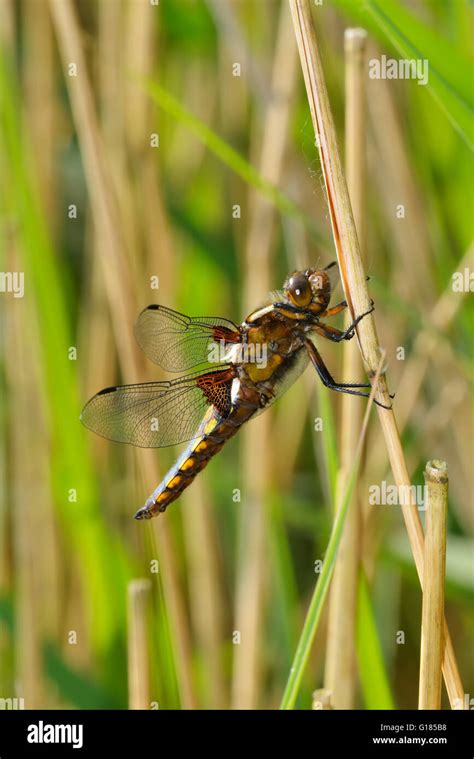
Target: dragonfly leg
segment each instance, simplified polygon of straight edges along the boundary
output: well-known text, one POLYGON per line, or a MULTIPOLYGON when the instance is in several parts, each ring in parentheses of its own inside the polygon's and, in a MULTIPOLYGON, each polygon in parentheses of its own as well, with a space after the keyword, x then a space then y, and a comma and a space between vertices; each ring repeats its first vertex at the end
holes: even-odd
MULTIPOLYGON (((339 392, 367 397, 369 397, 369 393, 362 392, 353 388, 369 388, 372 386, 368 383, 340 383, 336 382, 330 373, 314 344, 308 338, 305 342, 311 361, 324 385, 330 389, 339 392)), ((383 408, 390 409, 392 406, 387 406, 374 399, 375 404, 383 408)))
POLYGON ((343 301, 339 303, 328 309, 319 315, 321 317, 330 317, 335 315, 339 313, 344 310, 347 306, 347 303, 344 299, 343 301))
MULTIPOLYGON (((352 339, 355 333, 355 329, 357 325, 363 318, 374 310, 373 301, 370 309, 357 317, 354 320, 344 332, 334 327, 320 323, 314 325, 313 329, 322 336, 334 342, 339 342, 343 340, 347 340, 352 339)), ((334 315, 328 312, 327 311, 325 315, 334 315)), ((334 308, 338 308, 336 305, 334 308)))

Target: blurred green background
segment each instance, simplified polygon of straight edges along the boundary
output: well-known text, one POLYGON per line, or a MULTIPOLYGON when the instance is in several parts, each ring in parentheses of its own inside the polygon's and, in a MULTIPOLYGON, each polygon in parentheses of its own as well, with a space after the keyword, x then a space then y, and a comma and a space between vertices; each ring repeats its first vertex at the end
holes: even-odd
MULTIPOLYGON (((144 525, 131 519, 177 455, 177 450, 143 451, 98 439, 81 426, 78 416, 86 400, 104 386, 165 376, 146 362, 133 341, 133 322, 143 307, 157 301, 190 315, 220 315, 239 322, 297 267, 335 259, 324 186, 288 6, 275 0, 113 0, 1 1, 0 85, 0 272, 24 272, 24 298, 0 291, 0 698, 23 698, 25 708, 278 708, 331 527, 340 437, 340 398, 321 387, 310 369, 274 408, 235 437, 166 514, 144 525), (129 586, 134 577, 149 583, 129 586), (324 432, 314 431, 320 416, 324 432)), ((473 314, 468 287, 453 291, 453 272, 473 271, 472 114, 473 99, 472 16, 467 1, 359 2, 336 0, 312 8, 330 97, 344 154, 344 29, 360 25, 369 31, 368 57, 422 58, 429 61, 429 82, 367 79, 367 267, 380 341, 387 354, 388 376, 412 481, 422 485, 425 462, 435 457, 448 460, 450 479, 446 613, 466 693, 472 693, 473 574, 472 441, 473 314)), ((399 508, 368 505, 368 486, 391 478, 376 414, 372 414, 359 490, 362 512, 360 554, 368 580, 368 596, 360 599, 358 661, 352 705, 363 708, 416 707, 422 597, 399 508)), ((297 706, 311 709, 311 692, 323 684, 327 618, 322 619, 297 706)), ((320 347, 335 378, 342 378, 341 346, 320 347)))

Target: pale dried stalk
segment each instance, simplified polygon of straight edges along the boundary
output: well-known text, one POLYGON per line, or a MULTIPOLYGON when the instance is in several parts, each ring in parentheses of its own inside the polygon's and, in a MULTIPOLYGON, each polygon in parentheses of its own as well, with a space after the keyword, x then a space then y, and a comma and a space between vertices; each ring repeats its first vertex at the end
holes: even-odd
POLYGON ((205 699, 202 708, 224 709, 229 705, 223 666, 223 642, 228 639, 225 615, 226 607, 222 580, 223 572, 219 559, 217 531, 209 488, 204 478, 198 477, 193 485, 192 495, 188 489, 183 495, 183 507, 187 515, 183 520, 183 531, 186 550, 186 565, 188 569, 188 578, 191 619, 199 654, 202 658, 202 666, 206 673, 205 699))
MULTIPOLYGON (((327 639, 325 674, 325 687, 331 694, 331 705, 337 709, 350 709, 354 707, 356 679, 355 645, 356 637, 356 608, 359 558, 360 509, 356 490, 347 515, 331 585, 327 639)), ((365 57, 367 34, 363 29, 347 29, 345 35, 346 71, 346 163, 349 192, 362 251, 365 250, 366 187, 365 144, 366 123, 365 92, 365 57)), ((337 508, 340 508, 341 498, 346 490, 356 448, 362 417, 362 405, 355 403, 351 395, 342 395, 341 402, 340 450, 341 454, 337 488, 337 508)), ((354 341, 345 341, 343 355, 343 381, 357 382, 362 373, 361 358, 354 341)), ((352 317, 348 313, 345 320, 348 327, 352 317)))
MULTIPOLYGON (((31 148, 31 156, 35 163, 36 170, 35 175, 38 179, 39 188, 38 196, 45 212, 44 217, 51 227, 51 220, 57 218, 53 200, 56 196, 56 174, 54 167, 56 152, 56 100, 52 93, 55 87, 54 66, 54 49, 51 19, 42 4, 33 1, 26 4, 22 17, 24 39, 23 40, 24 57, 26 122, 35 126, 30 130, 31 148)), ((52 232, 57 232, 53 227, 52 232)))
MULTIPOLYGON (((133 0, 127 0, 125 11, 127 33, 125 39, 125 56, 127 73, 131 72, 138 77, 145 75, 149 75, 153 60, 153 53, 154 25, 156 17, 156 9, 150 2, 142 2, 138 3, 133 0)), ((138 153, 148 144, 149 136, 147 130, 149 124, 150 101, 141 87, 136 87, 136 83, 132 79, 126 89, 127 107, 125 111, 125 117, 127 137, 133 153, 138 153)))
MULTIPOLYGON (((300 56, 313 123, 319 144, 321 163, 324 176, 338 261, 347 302, 352 314, 361 314, 369 309, 370 303, 357 235, 337 144, 336 134, 317 45, 316 36, 308 0, 289 0, 292 13, 300 56)), ((393 410, 377 408, 395 483, 398 487, 409 488, 411 484, 393 410)), ((372 313, 361 321, 357 332, 359 343, 367 374, 373 379, 380 356, 380 350, 372 313)), ((412 503, 401 506, 420 582, 423 583, 423 529, 414 499, 412 503)), ((445 622, 445 647, 443 670, 446 685, 451 704, 463 703, 464 691, 448 629, 445 622)), ((383 404, 389 405, 390 401, 385 375, 381 375, 378 383, 376 399, 383 404)))
MULTIPOLYGON (((426 326, 419 331, 411 349, 411 356, 396 387, 397 397, 397 421, 400 434, 403 432, 419 402, 423 384, 435 356, 439 367, 449 367, 449 374, 457 378, 464 370, 457 367, 458 360, 448 337, 451 326, 468 293, 464 292, 453 292, 451 276, 446 288, 426 317, 426 326)), ((430 416, 441 424, 440 430, 446 424, 442 419, 450 415, 451 427, 457 440, 457 454, 451 464, 451 486, 455 495, 452 506, 468 531, 474 527, 474 515, 471 508, 469 494, 463 484, 471 473, 471 429, 468 416, 463 412, 458 392, 454 392, 451 383, 444 381, 435 403, 428 414, 423 414, 421 422, 423 426, 423 437, 426 438, 430 416), (452 416, 456 411, 452 404, 457 404, 457 416, 452 416), (456 467, 462 466, 462 471, 458 471, 452 472, 456 467)), ((367 451, 366 470, 372 473, 372 481, 386 478, 387 463, 384 448, 379 445, 371 445, 367 451)), ((474 262, 474 247, 471 245, 455 269, 462 272, 466 267, 471 270, 474 262)), ((415 451, 407 457, 408 468, 411 469, 411 459, 415 457, 415 451)), ((367 534, 368 523, 367 519, 362 530, 367 534)), ((417 430, 421 439, 421 431, 417 430)))
POLYGON ((331 710, 334 708, 331 699, 332 695, 330 690, 325 689, 318 689, 313 692, 312 697, 312 710, 331 710))
POLYGON ((166 211, 161 194, 159 170, 155 150, 150 148, 150 136, 158 132, 157 118, 148 93, 136 83, 152 78, 157 59, 156 44, 158 37, 154 23, 162 17, 150 3, 127 0, 124 17, 126 32, 124 36, 125 61, 123 78, 126 82, 125 132, 128 162, 121 189, 122 211, 133 230, 134 250, 144 250, 144 257, 138 256, 136 271, 139 295, 144 297, 143 304, 149 303, 150 293, 149 284, 151 276, 159 273, 159 287, 173 297, 175 281, 172 245, 166 211))
POLYGON ((426 510, 424 554, 424 573, 420 665, 419 698, 419 709, 441 709, 441 697, 444 621, 444 598, 446 551, 447 502, 448 496, 448 472, 446 463, 435 460, 427 463, 425 470, 426 496, 426 510))
MULTIPOLYGON (((129 259, 131 268, 136 270, 137 288, 142 305, 150 301, 149 281, 151 276, 159 273, 159 287, 169 298, 174 296, 176 280, 176 257, 173 252, 173 243, 160 183, 159 171, 154 151, 149 146, 150 135, 157 131, 156 119, 148 94, 136 82, 152 77, 156 57, 154 24, 159 15, 150 3, 127 0, 125 11, 125 78, 130 80, 126 85, 125 135, 129 160, 129 173, 124 175, 120 186, 121 214, 132 230, 133 250, 144 248, 144 256, 129 259)), ((192 501, 189 516, 183 523, 190 590, 190 609, 191 621, 203 659, 203 665, 208 673, 208 697, 213 708, 222 708, 225 697, 222 673, 221 650, 223 635, 222 591, 218 580, 219 576, 216 543, 212 529, 212 513, 208 497, 203 496, 203 485, 199 479, 191 491, 187 489, 183 496, 183 506, 192 501)), ((156 520, 152 523, 158 544, 162 541, 163 523, 156 520)), ((177 618, 185 622, 183 611, 176 607, 177 618)), ((190 707, 193 702, 191 697, 184 699, 184 705, 190 707)), ((183 158, 189 172, 189 156, 183 158)))
MULTIPOLYGON (((41 644, 45 631, 42 621, 42 583, 45 579, 41 545, 36 536, 42 533, 41 521, 48 498, 44 443, 47 438, 40 394, 41 382, 39 374, 40 359, 37 349, 39 342, 36 332, 36 321, 32 312, 32 300, 27 298, 22 309, 18 309, 12 300, 4 301, 10 305, 4 308, 2 315, 6 321, 6 366, 9 391, 11 434, 11 474, 12 478, 11 511, 13 546, 13 564, 15 596, 14 610, 16 627, 14 657, 15 694, 24 699, 25 709, 38 709, 44 707, 46 686, 44 679, 41 644)), ((9 263, 12 270, 20 268, 10 259, 9 263)), ((49 611, 53 611, 54 603, 49 605, 49 611)), ((58 631, 50 628, 49 632, 53 634, 58 631)))
POLYGON ((133 293, 130 289, 125 251, 120 232, 120 219, 114 195, 110 168, 98 122, 92 91, 88 77, 86 60, 82 49, 80 28, 71 0, 50 0, 50 6, 65 73, 65 78, 69 93, 75 125, 78 135, 94 221, 102 231, 102 261, 109 300, 113 306, 111 313, 114 330, 121 359, 127 371, 132 375, 137 367, 137 350, 130 327, 136 315, 133 293), (73 63, 77 68, 77 75, 71 75, 68 68, 73 63))
MULTIPOLYGON (((204 695, 200 705, 204 708, 222 709, 228 707, 228 686, 223 665, 223 643, 227 640, 226 617, 227 602, 225 598, 222 568, 220 562, 218 533, 212 499, 206 475, 196 480, 192 488, 184 490, 181 503, 182 513, 186 515, 182 521, 189 592, 190 614, 196 649, 203 669, 206 673, 204 695)), ((168 298, 173 297, 179 278, 177 274, 178 262, 173 250, 172 234, 160 183, 159 167, 152 151, 139 150, 140 140, 135 138, 134 178, 137 188, 135 213, 145 233, 145 271, 147 278, 159 270, 160 291, 166 292, 168 298), (144 205, 141 197, 148 197, 148 202, 144 205)), ((186 129, 182 127, 177 145, 180 154, 183 171, 197 173, 206 153, 204 143, 196 150, 195 144, 191 145, 192 157, 182 147, 189 142, 186 129)), ((214 109, 214 89, 207 86, 206 70, 193 70, 194 78, 188 80, 192 101, 202 110, 202 97, 210 98, 214 109)), ((129 69, 142 80, 153 75, 153 61, 142 58, 130 62, 129 69)), ((148 108, 143 115, 142 143, 144 134, 157 131, 156 115, 148 108)), ((129 48, 131 52, 136 42, 130 29, 129 48)), ((149 104, 150 100, 146 92, 141 91, 142 99, 149 104)), ((135 12, 135 0, 130 0, 130 12, 135 12)), ((150 32, 156 39, 156 33, 151 25, 150 32)), ((147 9, 142 9, 143 14, 149 13, 147 9)))
MULTIPOLYGON (((100 388, 109 385, 111 367, 115 367, 116 355, 114 347, 104 279, 102 275, 101 252, 106 242, 102 238, 101 228, 94 224, 90 224, 86 234, 85 251, 87 277, 84 298, 84 307, 80 310, 79 341, 86 368, 82 375, 83 381, 81 389, 86 397, 90 397, 100 388)), ((98 58, 97 66, 98 74, 98 99, 101 104, 100 119, 104 146, 107 150, 110 165, 116 177, 123 165, 123 127, 122 120, 117 112, 117 101, 116 94, 120 86, 122 71, 120 56, 122 38, 121 33, 122 28, 121 17, 111 3, 101 3, 98 8, 98 40, 97 44, 98 58)), ((107 445, 104 441, 99 444, 98 455, 106 455, 107 445)))
MULTIPOLYGON (((434 287, 430 237, 426 211, 422 194, 414 179, 413 170, 410 164, 399 113, 395 103, 393 83, 382 78, 369 80, 370 95, 367 101, 375 147, 373 165, 373 174, 379 194, 387 228, 397 254, 397 265, 394 276, 397 289, 406 296, 424 304, 429 304, 434 287), (394 211, 402 201, 410 220, 401 220, 394 211)), ((372 45, 368 53, 369 58, 380 57, 380 50, 372 45)))
MULTIPOLYGON (((54 64, 54 41, 50 15, 37 3, 29 1, 23 11, 23 46, 25 53, 23 66, 25 95, 25 123, 35 127, 29 131, 31 146, 28 156, 35 164, 32 176, 37 184, 38 194, 50 231, 54 237, 56 230, 53 220, 57 217, 55 211, 56 186, 54 165, 56 152, 56 128, 57 108, 53 90, 55 85, 54 64)), ((50 493, 50 484, 36 479, 35 486, 43 495, 36 500, 35 517, 38 521, 33 531, 37 545, 43 547, 34 561, 43 591, 41 607, 43 634, 54 639, 60 628, 61 583, 64 575, 57 543, 57 532, 55 528, 55 515, 50 493)), ((48 471, 50 453, 41 442, 48 435, 38 421, 33 424, 39 443, 38 451, 44 471, 48 471)), ((35 330, 30 337, 33 348, 29 351, 29 361, 36 366, 39 362, 39 341, 35 330)), ((32 388, 40 388, 41 371, 33 380, 32 388)), ((30 447, 34 449, 34 441, 30 438, 30 447)), ((25 329, 29 318, 25 318, 25 329)))
POLYGON ((349 505, 351 487, 355 484, 368 426, 371 408, 374 399, 378 381, 385 359, 385 353, 382 352, 380 362, 374 377, 374 381, 365 410, 358 442, 354 455, 354 464, 347 490, 341 498, 341 507, 333 523, 331 534, 326 550, 321 575, 315 587, 294 657, 280 707, 285 710, 294 708, 295 703, 318 627, 337 555, 338 547, 349 505))
POLYGON ((13 49, 16 40, 15 35, 16 30, 15 27, 15 13, 13 0, 4 0, 4 2, 0 3, 0 40, 2 44, 4 44, 6 49, 13 49))
MULTIPOLYGON (((233 708, 257 708, 262 676, 260 663, 263 659, 261 653, 266 561, 266 538, 265 501, 271 468, 271 419, 268 413, 253 422, 251 430, 244 434, 243 481, 247 483, 245 503, 241 506, 239 571, 236 597, 235 624, 242 637, 242 645, 235 646, 232 703, 233 708)), ((259 168, 261 176, 277 185, 280 179, 287 137, 290 101, 293 90, 297 67, 296 47, 290 30, 288 7, 282 5, 272 73, 271 98, 266 112, 259 168)), ((250 205, 252 211, 246 249, 246 264, 245 301, 248 309, 254 308, 264 293, 273 288, 271 258, 274 233, 274 207, 260 194, 252 191, 250 205)))
POLYGON ((248 72, 247 83, 250 90, 258 102, 265 104, 268 100, 268 90, 261 63, 250 48, 243 33, 236 11, 236 7, 231 3, 226 3, 221 0, 207 0, 209 11, 220 34, 225 40, 233 56, 233 60, 242 64, 248 72))
POLYGON ((147 579, 138 579, 130 582, 128 586, 128 693, 129 709, 150 709, 150 671, 148 635, 151 592, 151 581, 147 579))
MULTIPOLYGON (((94 221, 102 233, 101 261, 117 348, 123 373, 126 378, 136 381, 140 373, 141 365, 134 340, 132 326, 137 315, 138 309, 131 284, 126 254, 121 233, 120 217, 114 192, 114 187, 98 122, 84 54, 82 49, 80 31, 72 0, 50 0, 51 12, 65 71, 72 109, 79 140, 94 221), (78 76, 68 76, 69 63, 76 63, 78 76)), ((167 523, 164 519, 156 532, 161 560, 164 570, 162 575, 167 606, 177 643, 177 674, 184 708, 193 708, 195 704, 191 674, 191 649, 185 604, 180 585, 174 552, 167 523)), ((159 478, 152 450, 142 450, 140 460, 148 487, 155 486, 159 478)))
MULTIPOLYGON (((453 292, 451 279, 449 284, 427 316, 427 321, 434 329, 425 327, 419 331, 411 349, 411 357, 397 386, 397 407, 398 413, 397 420, 399 429, 402 433, 411 416, 419 397, 430 362, 435 354, 439 355, 440 341, 435 329, 447 333, 468 294, 467 292, 453 292)), ((368 471, 381 471, 385 465, 385 453, 380 447, 372 447, 369 452, 367 466, 368 471)), ((457 267, 457 271, 463 271, 465 267, 472 269, 474 262, 474 246, 470 246, 457 267)), ((450 356, 448 360, 453 361, 450 356)))
MULTIPOLYGON (((419 395, 425 375, 431 359, 439 346, 440 341, 434 330, 438 330, 447 334, 451 325, 463 304, 468 292, 453 292, 451 280, 447 287, 428 316, 428 322, 434 329, 423 328, 417 335, 412 348, 412 357, 403 374, 396 393, 403 399, 402 411, 398 419, 400 427, 403 430, 409 419, 419 395)), ((463 271, 465 267, 471 269, 474 264, 474 246, 471 246, 457 267, 457 271, 463 271)), ((445 340, 449 340, 448 335, 445 340)))
MULTIPOLYGON (((1 487, 0 492, 0 596, 9 597, 13 592, 12 588, 13 578, 13 566, 10 548, 9 511, 8 506, 9 496, 7 487, 1 487)), ((0 628, 0 692, 5 693, 12 692, 12 678, 9 664, 11 659, 11 645, 10 634, 5 625, 0 628)), ((2 433, 0 437, 0 482, 7 483, 7 437, 3 423, 6 411, 4 399, 0 403, 0 418, 2 422, 2 433)), ((0 306, 0 353, 3 357, 7 355, 5 307, 6 299, 0 306)), ((9 362, 5 360, 5 369, 9 362)), ((11 468, 10 459, 8 463, 11 468)))

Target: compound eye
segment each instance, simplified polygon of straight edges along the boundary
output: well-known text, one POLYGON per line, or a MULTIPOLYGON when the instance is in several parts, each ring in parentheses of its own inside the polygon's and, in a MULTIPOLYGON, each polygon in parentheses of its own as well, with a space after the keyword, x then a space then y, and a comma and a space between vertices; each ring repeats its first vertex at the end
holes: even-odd
POLYGON ((287 283, 286 290, 287 295, 294 305, 301 307, 308 306, 312 299, 312 292, 310 284, 307 278, 302 274, 298 273, 290 276, 287 283))

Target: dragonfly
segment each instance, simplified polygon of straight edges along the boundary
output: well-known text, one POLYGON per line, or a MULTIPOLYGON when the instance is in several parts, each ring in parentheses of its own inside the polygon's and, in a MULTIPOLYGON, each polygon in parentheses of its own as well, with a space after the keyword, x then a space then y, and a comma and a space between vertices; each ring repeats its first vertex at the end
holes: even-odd
POLYGON ((343 331, 322 321, 340 313, 348 306, 345 300, 329 306, 338 270, 334 261, 323 269, 311 268, 291 273, 284 282, 283 289, 272 294, 268 302, 254 311, 239 325, 225 318, 213 317, 189 317, 162 305, 150 305, 141 312, 135 327, 136 340, 149 359, 167 372, 192 372, 168 381, 158 381, 105 388, 90 399, 82 411, 81 420, 88 429, 110 440, 150 448, 161 448, 188 442, 188 446, 135 516, 137 520, 149 519, 165 511, 243 425, 264 411, 283 395, 311 363, 326 387, 338 392, 369 397, 370 383, 335 382, 314 342, 318 336, 337 343, 353 338, 358 323, 375 308, 372 302, 368 311, 360 315, 343 331))

